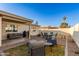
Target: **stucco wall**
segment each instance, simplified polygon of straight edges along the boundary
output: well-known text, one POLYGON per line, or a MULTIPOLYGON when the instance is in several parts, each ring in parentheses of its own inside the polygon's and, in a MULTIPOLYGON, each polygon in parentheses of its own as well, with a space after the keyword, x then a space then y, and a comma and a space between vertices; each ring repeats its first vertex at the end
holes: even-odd
POLYGON ((40 27, 39 25, 32 25, 31 28, 31 34, 30 32, 31 36, 35 36, 39 34, 40 34, 40 29, 39 31, 40 27))
POLYGON ((3 21, 2 24, 2 33, 3 31, 2 36, 2 40, 5 40, 7 36, 5 36, 9 33, 15 33, 17 32, 6 32, 5 29, 6 25, 7 27, 7 24, 15 24, 18 28, 16 29, 18 29, 17 33, 22 33, 24 30, 28 31, 29 30, 29 26, 25 24, 18 23, 14 22, 9 22, 3 21))
POLYGON ((70 33, 70 28, 60 28, 56 29, 41 29, 39 30, 46 31, 62 31, 60 32, 70 33))
POLYGON ((70 28, 71 33, 70 33, 73 39, 79 48, 79 24, 78 24, 74 25, 74 26, 70 28))
POLYGON ((79 32, 75 31, 73 33, 73 37, 72 35, 73 39, 79 48, 79 32))
POLYGON ((33 36, 40 34, 40 31, 38 30, 33 31, 35 30, 31 30, 31 33, 29 33, 33 36))
POLYGON ((70 28, 59 28, 60 30, 61 31, 66 33, 70 33, 70 28))

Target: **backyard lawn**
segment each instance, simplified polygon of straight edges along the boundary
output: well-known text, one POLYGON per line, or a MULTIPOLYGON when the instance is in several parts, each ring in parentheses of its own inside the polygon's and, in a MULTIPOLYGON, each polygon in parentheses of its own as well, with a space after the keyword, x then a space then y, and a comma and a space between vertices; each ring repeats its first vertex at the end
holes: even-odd
POLYGON ((64 56, 64 46, 60 45, 54 45, 56 46, 47 47, 45 48, 45 52, 46 56, 64 56))
POLYGON ((22 45, 20 46, 6 50, 7 51, 3 51, 9 56, 24 56, 28 55, 28 47, 26 45, 22 45))
MULTIPOLYGON (((9 56, 27 56, 28 54, 28 47, 26 45, 22 45, 20 46, 6 50, 7 51, 3 51, 9 56)), ((58 45, 54 46, 48 47, 45 48, 45 55, 48 56, 64 56, 64 46, 58 45)))

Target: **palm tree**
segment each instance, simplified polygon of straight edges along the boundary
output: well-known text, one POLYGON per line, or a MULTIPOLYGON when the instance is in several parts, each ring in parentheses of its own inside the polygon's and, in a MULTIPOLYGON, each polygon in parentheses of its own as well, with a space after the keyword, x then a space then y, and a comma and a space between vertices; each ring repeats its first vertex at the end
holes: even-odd
POLYGON ((68 28, 69 26, 67 22, 66 23, 67 18, 68 17, 64 16, 61 24, 60 23, 60 28, 68 28))

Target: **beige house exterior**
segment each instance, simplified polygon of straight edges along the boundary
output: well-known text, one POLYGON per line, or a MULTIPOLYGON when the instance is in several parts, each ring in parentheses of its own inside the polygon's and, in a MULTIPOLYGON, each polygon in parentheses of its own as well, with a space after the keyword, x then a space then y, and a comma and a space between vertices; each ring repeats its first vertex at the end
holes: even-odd
MULTIPOLYGON (((7 40, 7 34, 12 33, 22 33, 24 31, 29 31, 30 34, 30 30, 30 29, 32 22, 32 21, 33 20, 29 19, 19 16, 6 12, 2 11, 0 11, 0 47, 2 44, 2 40, 7 40)), ((29 39, 30 37, 30 36, 29 34, 29 39)))
POLYGON ((31 36, 35 36, 39 34, 40 34, 40 25, 32 24, 31 29, 31 36))

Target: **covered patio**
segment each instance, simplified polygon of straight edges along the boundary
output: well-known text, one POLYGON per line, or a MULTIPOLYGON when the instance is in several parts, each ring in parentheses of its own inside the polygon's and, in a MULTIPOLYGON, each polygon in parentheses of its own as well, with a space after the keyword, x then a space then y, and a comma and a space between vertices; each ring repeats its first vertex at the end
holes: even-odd
POLYGON ((29 32, 28 39, 30 39, 30 29, 31 29, 32 20, 31 19, 29 19, 19 16, 4 11, 0 11, 0 32, 1 34, 0 34, 0 47, 5 46, 5 45, 14 44, 14 43, 16 44, 17 43, 24 41, 23 35, 22 34, 23 34, 23 31, 26 31, 27 32, 28 31, 29 32), (21 40, 18 40, 18 39, 21 39, 21 40), (7 39, 10 38, 10 39, 7 39), (17 40, 16 39, 17 39, 17 40))

